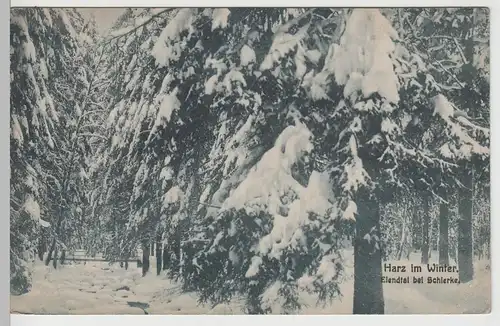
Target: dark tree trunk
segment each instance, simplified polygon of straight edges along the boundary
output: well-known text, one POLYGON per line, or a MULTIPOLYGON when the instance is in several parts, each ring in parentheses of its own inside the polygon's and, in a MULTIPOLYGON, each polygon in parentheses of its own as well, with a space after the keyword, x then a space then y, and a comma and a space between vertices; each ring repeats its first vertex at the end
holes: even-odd
POLYGON ((65 262, 66 255, 66 251, 64 250, 62 250, 60 259, 60 263, 62 266, 65 262))
POLYGON ((430 218, 429 203, 429 199, 428 194, 424 194, 423 201, 423 208, 422 206, 423 212, 423 219, 422 250, 421 263, 424 264, 428 264, 429 260, 429 232, 430 218))
MULTIPOLYGON (((444 203, 440 203, 439 222, 439 264, 445 265, 444 264, 448 265, 449 263, 449 212, 448 203, 444 203)), ((446 200, 448 199, 446 195, 447 194, 443 194, 443 199, 446 200)))
POLYGON ((406 220, 406 216, 404 216, 403 219, 401 228, 401 232, 400 241, 397 253, 397 260, 401 260, 406 246, 407 240, 407 228, 406 224, 407 224, 406 220))
POLYGON ((122 261, 119 262, 120 268, 124 268, 124 262, 122 261))
POLYGON ((175 270, 175 274, 180 272, 180 268, 181 244, 181 232, 180 227, 178 227, 175 235, 172 242, 171 248, 170 265, 172 270, 175 270))
POLYGON ((41 261, 43 261, 43 258, 45 250, 45 243, 42 235, 39 240, 38 253, 37 253, 40 260, 41 261))
POLYGON ((378 202, 367 193, 359 194, 357 202, 358 210, 358 215, 356 221, 356 237, 354 257, 354 289, 353 314, 384 314, 384 304, 383 289, 381 280, 382 276, 381 256, 380 244, 375 239, 375 235, 380 240, 380 214, 378 202))
POLYGON ((163 270, 167 270, 168 269, 169 257, 169 253, 166 243, 163 248, 163 270))
POLYGON ((429 260, 432 258, 432 254, 433 250, 437 250, 438 234, 438 227, 437 220, 430 219, 429 241, 429 260))
POLYGON ((149 257, 150 253, 150 249, 149 244, 145 244, 143 247, 143 251, 142 270, 142 275, 145 276, 149 270, 150 264, 149 257))
POLYGON ((414 250, 419 250, 421 249, 422 229, 422 219, 419 213, 418 202, 416 201, 412 201, 413 208, 412 211, 412 241, 411 245, 414 250))
MULTIPOLYGON (((49 265, 51 260, 52 260, 52 256, 55 250, 57 250, 56 245, 56 240, 59 233, 61 229, 63 222, 63 214, 62 205, 59 212, 59 216, 57 221, 55 230, 55 234, 52 240, 51 245, 49 249, 45 263, 46 267, 47 266, 49 265)), ((57 263, 53 262, 56 266, 57 263)), ((54 257, 55 262, 56 257, 54 257)), ((54 255, 57 256, 57 254, 54 255)))
MULTIPOLYGON (((486 223, 487 223, 484 227, 486 228, 484 233, 485 233, 484 239, 483 240, 485 244, 485 258, 489 260, 490 258, 491 237, 491 228, 490 230, 491 222, 491 218, 490 214, 488 214, 486 223)), ((491 203, 490 199, 489 201, 488 199, 488 203, 491 203)))
POLYGON ((471 281, 473 278, 473 262, 472 225, 472 194, 473 196, 472 188, 473 186, 472 171, 469 165, 469 169, 464 172, 463 185, 459 190, 459 202, 458 207, 459 211, 458 230, 458 260, 459 278, 461 283, 465 283, 471 281))
POLYGON ((130 253, 126 253, 124 256, 124 266, 125 270, 128 270, 128 261, 130 257, 130 253))
POLYGON ((160 275, 162 268, 162 249, 161 238, 161 234, 158 234, 156 238, 156 265, 157 275, 160 275))
POLYGON ((257 284, 250 287, 249 290, 248 296, 246 301, 246 305, 247 313, 251 315, 258 315, 265 314, 265 312, 262 308, 262 304, 261 306, 262 301, 261 299, 262 293, 259 286, 257 284))
POLYGON ((57 259, 58 251, 57 247, 55 247, 54 254, 54 256, 52 260, 54 269, 58 268, 57 267, 57 259))
MULTIPOLYGON (((181 220, 181 222, 178 228, 178 252, 177 256, 179 269, 178 268, 179 274, 182 278, 186 272, 185 268, 186 252, 186 246, 189 245, 189 234, 191 230, 192 217, 197 215, 198 207, 198 202, 201 194, 202 188, 200 184, 200 169, 201 159, 204 149, 202 145, 203 143, 202 139, 194 140, 194 155, 192 167, 193 174, 191 176, 191 183, 192 185, 190 197, 188 199, 189 202, 187 210, 187 218, 181 220)), ((202 127, 209 125, 200 121, 202 127)), ((203 131, 198 134, 203 136, 203 131)), ((205 128, 205 132, 209 131, 205 128)))
POLYGON ((48 252, 45 262, 46 267, 47 266, 49 265, 51 260, 56 246, 56 242, 55 237, 52 241, 51 245, 48 252))
MULTIPOLYGON (((458 207, 459 211, 458 230, 458 243, 457 254, 459 273, 459 278, 461 283, 470 282, 473 278, 473 253, 472 230, 472 210, 473 188, 473 166, 470 164, 466 164, 463 172, 462 181, 463 187, 459 187, 459 202, 458 207)), ((468 62, 462 66, 462 72, 466 86, 465 91, 473 94, 475 70, 473 66, 474 54, 474 22, 475 9, 469 7, 471 20, 464 28, 470 29, 471 33, 467 35, 464 48, 464 55, 468 62)), ((464 107, 472 108, 476 105, 473 96, 464 96, 464 107)), ((475 112, 468 111, 473 117, 475 112)))

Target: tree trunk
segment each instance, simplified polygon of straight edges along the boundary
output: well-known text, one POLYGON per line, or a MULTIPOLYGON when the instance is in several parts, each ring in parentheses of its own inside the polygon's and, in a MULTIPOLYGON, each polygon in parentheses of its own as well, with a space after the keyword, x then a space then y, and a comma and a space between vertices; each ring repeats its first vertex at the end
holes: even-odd
POLYGON ((47 266, 49 265, 53 255, 56 245, 56 240, 55 237, 52 241, 51 245, 48 252, 45 262, 46 267, 47 266))
POLYGON ((45 250, 45 243, 42 235, 39 240, 38 252, 38 256, 41 262, 42 260, 43 262, 43 258, 45 250))
POLYGON ((57 267, 57 260, 58 250, 56 245, 54 252, 54 256, 52 260, 54 269, 58 268, 57 267))
POLYGON ((167 270, 168 268, 169 258, 168 260, 169 253, 166 243, 163 248, 163 270, 167 270))
POLYGON ((397 260, 401 260, 403 253, 405 245, 406 239, 406 216, 404 216, 403 219, 403 224, 402 222, 400 241, 399 246, 397 254, 397 260))
MULTIPOLYGON (((57 250, 56 245, 57 241, 56 241, 59 235, 61 228, 63 224, 63 216, 64 210, 61 202, 60 206, 61 205, 59 209, 59 216, 57 220, 56 226, 54 231, 54 235, 52 241, 46 260, 45 265, 48 266, 52 257, 54 250, 57 250)), ((66 189, 64 185, 63 184, 63 189, 66 189)), ((55 261, 55 256, 54 259, 55 261)))
POLYGON ((66 255, 66 251, 64 250, 62 250, 60 259, 60 263, 62 266, 65 262, 66 255))
POLYGON ((436 239, 436 233, 437 225, 434 225, 434 220, 432 220, 429 216, 429 239, 428 243, 429 243, 428 257, 429 261, 432 257, 432 252, 434 249, 434 239, 436 239))
POLYGON ((174 254, 174 257, 172 257, 174 261, 171 262, 172 268, 175 266, 176 267, 175 272, 175 273, 180 274, 181 270, 180 268, 180 264, 181 260, 180 261, 181 255, 181 229, 179 226, 176 231, 176 234, 174 239, 173 242, 172 250, 174 254))
POLYGON ((155 256, 154 243, 153 241, 150 246, 150 256, 155 256))
POLYGON ((131 254, 127 252, 127 254, 126 252, 123 259, 124 261, 124 266, 125 270, 128 270, 128 261, 130 257, 131 254))
MULTIPOLYGON (((179 259, 179 275, 184 278, 185 266, 186 246, 189 246, 190 234, 192 223, 192 217, 197 216, 198 206, 198 202, 201 194, 202 188, 200 184, 200 171, 201 157, 204 149, 202 145, 202 139, 194 142, 194 156, 192 166, 191 184, 192 184, 190 197, 188 198, 189 202, 187 210, 187 218, 182 220, 179 226, 178 242, 179 248, 178 261, 179 259)), ((202 127, 207 126, 207 122, 200 122, 202 127)))
POLYGON ((142 276, 145 276, 149 270, 150 262, 149 260, 150 250, 149 244, 145 244, 143 247, 143 252, 142 250, 143 255, 142 268, 142 276))
POLYGON ((262 308, 262 303, 261 296, 262 298, 262 293, 259 286, 256 284, 249 288, 248 296, 246 300, 246 304, 247 314, 254 315, 258 315, 265 314, 265 312, 262 308))
POLYGON ((458 230, 458 260, 459 278, 461 283, 465 283, 471 281, 473 278, 473 259, 472 255, 473 251, 472 236, 472 197, 473 193, 472 190, 473 184, 472 173, 472 169, 469 165, 468 168, 464 173, 462 184, 464 185, 459 190, 459 203, 458 207, 459 211, 458 230))
POLYGON ((157 275, 160 275, 162 268, 162 251, 161 238, 161 234, 158 234, 156 238, 156 263, 157 275))
POLYGON ((428 194, 424 194, 423 201, 423 219, 422 250, 421 263, 424 264, 428 264, 429 260, 429 230, 430 220, 429 203, 429 199, 428 194))
MULTIPOLYGON (((439 264, 444 265, 444 264, 449 265, 449 227, 448 223, 449 219, 449 214, 448 203, 440 202, 439 223, 439 264)), ((443 199, 448 200, 447 194, 443 194, 443 199)))
POLYGON ((419 250, 421 249, 422 227, 422 219, 419 213, 418 204, 418 202, 414 201, 412 201, 413 208, 412 211, 412 241, 411 245, 414 251, 419 250))
POLYGON ((380 214, 378 202, 367 193, 363 193, 358 196, 357 204, 358 206, 358 216, 356 222, 356 239, 354 251, 354 287, 353 314, 384 314, 384 297, 383 297, 381 256, 380 244, 375 239, 375 235, 380 240, 380 214))
POLYGON ((489 261, 491 258, 491 248, 490 250, 491 246, 490 238, 488 235, 488 243, 486 247, 486 257, 489 261))

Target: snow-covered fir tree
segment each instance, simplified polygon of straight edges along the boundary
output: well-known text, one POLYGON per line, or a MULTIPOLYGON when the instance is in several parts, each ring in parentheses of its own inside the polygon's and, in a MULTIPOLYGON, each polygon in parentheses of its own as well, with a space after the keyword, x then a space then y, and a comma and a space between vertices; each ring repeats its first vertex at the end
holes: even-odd
MULTIPOLYGON (((80 176, 72 177, 63 171, 76 163, 66 161, 66 155, 78 157, 83 160, 86 152, 85 145, 80 143, 81 147, 70 147, 71 130, 80 112, 78 106, 81 95, 77 90, 87 83, 86 72, 77 58, 83 58, 82 53, 85 43, 89 38, 84 29, 86 23, 76 10, 35 8, 33 9, 14 9, 11 14, 11 193, 11 289, 16 292, 23 292, 30 288, 30 269, 35 251, 43 252, 47 240, 51 242, 54 251, 57 241, 62 248, 66 239, 58 237, 60 216, 65 215, 68 220, 72 219, 71 215, 77 213, 82 202, 80 176)), ((79 161, 75 174, 84 174, 84 161, 79 161)))
POLYGON ((428 263, 437 250, 440 264, 458 263, 461 283, 473 279, 473 256, 489 256, 489 126, 489 50, 488 12, 482 9, 404 8, 367 9, 315 8, 158 8, 126 9, 103 38, 96 33, 96 21, 83 19, 76 10, 40 9, 15 10, 12 21, 11 46, 11 171, 11 277, 17 293, 29 290, 29 265, 36 249, 47 264, 79 246, 93 255, 101 251, 108 262, 128 261, 142 249, 142 276, 151 271, 150 253, 155 246, 156 272, 180 283, 180 291, 197 293, 200 303, 215 305, 241 300, 246 314, 296 313, 306 306, 304 291, 322 303, 342 298, 341 283, 353 277, 353 314, 381 314, 386 312, 382 281, 382 261, 404 260, 417 253, 422 264, 428 263), (352 274, 345 262, 354 251, 354 269, 352 274))
MULTIPOLYGON (((131 96, 133 103, 118 106, 112 117, 118 117, 125 128, 115 126, 114 140, 119 139, 129 150, 117 152, 128 155, 129 161, 115 160, 132 174, 122 180, 135 179, 128 206, 135 223, 139 221, 149 226, 141 232, 150 240, 160 231, 172 254, 167 265, 187 286, 207 294, 201 298, 216 302, 231 299, 233 295, 246 295, 249 305, 257 313, 266 310, 260 305, 265 289, 273 288, 289 299, 307 277, 316 286, 335 296, 336 272, 325 284, 313 279, 325 258, 331 264, 341 266, 339 257, 329 255, 337 250, 334 227, 340 220, 355 220, 355 214, 363 217, 357 222, 357 244, 368 242, 372 249, 359 247, 357 254, 379 251, 378 212, 374 218, 366 218, 360 208, 370 213, 378 211, 378 202, 391 202, 387 194, 409 185, 432 194, 437 171, 451 172, 454 163, 442 148, 451 146, 464 153, 487 154, 485 147, 467 134, 464 127, 467 123, 450 119, 451 104, 443 94, 446 91, 436 82, 418 53, 410 53, 389 22, 378 10, 326 11, 307 10, 262 13, 258 10, 169 10, 164 12, 129 13, 135 22, 115 32, 111 39, 122 39, 132 45, 150 27, 141 41, 141 49, 132 50, 130 65, 134 66, 140 57, 145 64, 124 80, 126 87, 136 89, 142 94, 136 98, 131 96), (320 248, 314 262, 302 263, 302 269, 292 276, 294 268, 251 279, 258 274, 264 257, 271 266, 283 259, 296 266, 301 254, 292 240, 295 232, 303 232, 313 212, 325 219, 308 232, 328 235, 328 243, 300 244, 320 248), (312 185, 329 190, 327 193, 319 192, 329 205, 321 213, 315 211, 295 212, 291 206, 307 191, 310 178, 342 185, 334 190, 323 185, 312 185), (285 162, 276 167, 276 182, 269 176, 269 187, 249 180, 258 179, 259 170, 268 171, 267 164, 281 160, 280 156, 270 159, 279 146, 285 162), (223 282, 228 277, 241 277, 239 288, 223 282), (272 241, 293 219, 299 224, 272 241), (298 250, 298 257, 282 256, 281 250, 298 250), (256 225, 234 225, 248 216, 256 225), (145 119, 155 96, 157 103, 149 119, 145 119), (288 138, 300 144, 287 151, 288 138), (436 143, 436 136, 429 134, 429 129, 446 138, 436 143), (252 196, 264 201, 257 210, 252 196), (156 41, 143 41, 152 35, 159 35, 156 41), (327 121, 327 130, 319 132, 320 125, 327 121), (158 192, 154 195, 144 190, 145 186, 158 192), (206 74, 206 84, 197 81, 206 74), (157 76, 157 82, 151 82, 148 76, 157 76), (237 200, 233 196, 248 195, 237 200), (273 246, 281 248, 273 254, 273 246), (329 119, 336 119, 330 128, 329 119), (331 33, 326 39, 324 29, 331 33), (255 187, 256 194, 247 189, 255 187)), ((301 305, 295 299, 281 307, 293 310, 301 305)), ((381 298, 381 289, 364 290, 381 298)), ((380 264, 380 256, 371 263, 380 264)), ((369 308, 381 311, 381 306, 369 308)))

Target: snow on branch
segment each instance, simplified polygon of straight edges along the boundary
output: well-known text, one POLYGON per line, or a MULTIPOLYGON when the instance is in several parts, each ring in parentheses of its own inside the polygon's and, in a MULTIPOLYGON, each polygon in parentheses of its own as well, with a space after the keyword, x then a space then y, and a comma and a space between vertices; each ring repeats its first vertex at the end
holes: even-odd
POLYGON ((443 119, 448 128, 448 132, 459 140, 458 147, 450 144, 445 144, 446 146, 441 147, 441 153, 446 156, 453 157, 453 156, 470 158, 472 154, 489 155, 489 149, 483 146, 475 139, 470 136, 465 128, 465 127, 470 128, 474 131, 482 133, 485 137, 489 137, 489 129, 476 125, 470 121, 470 118, 463 111, 459 110, 443 95, 439 94, 432 99, 434 106, 434 115, 437 115, 443 119))
POLYGON ((171 93, 163 95, 161 102, 159 106, 158 111, 155 122, 152 128, 149 136, 147 142, 149 142, 152 138, 159 127, 171 121, 172 114, 180 108, 181 104, 177 96, 178 89, 176 87, 171 93))
POLYGON ((337 84, 345 86, 349 94, 343 94, 347 96, 356 92, 360 91, 365 98, 375 93, 396 104, 399 100, 398 90, 399 86, 397 77, 394 71, 391 56, 395 49, 392 39, 398 39, 397 33, 386 18, 376 9, 354 9, 347 22, 346 28, 338 46, 334 44, 331 52, 332 56, 325 64, 326 68, 334 73, 337 84))
POLYGON ((191 32, 193 31, 193 23, 196 17, 195 18, 196 9, 192 8, 183 8, 178 11, 163 30, 155 44, 151 53, 156 60, 156 62, 160 67, 168 65, 169 61, 177 59, 180 55, 181 49, 179 44, 171 44, 175 42, 182 32, 187 30, 191 32))
POLYGON ((311 133, 304 125, 288 126, 281 134, 276 141, 274 147, 265 153, 261 159, 250 172, 247 177, 224 203, 223 208, 228 209, 232 208, 239 209, 245 207, 249 213, 254 210, 267 210, 272 213, 278 213, 281 200, 281 194, 291 191, 297 193, 301 191, 302 187, 292 176, 291 171, 293 165, 307 152, 312 151, 311 133))
POLYGON ((343 179, 344 181, 342 187, 346 192, 351 193, 355 192, 362 186, 367 185, 370 180, 370 177, 364 168, 363 163, 361 159, 358 155, 357 146, 357 142, 355 136, 351 135, 348 146, 345 148, 348 150, 350 158, 349 158, 344 167, 343 179))
POLYGON ((38 222, 39 222, 42 227, 49 227, 50 223, 41 219, 40 207, 38 203, 34 200, 32 196, 28 196, 26 200, 23 205, 23 209, 27 212, 32 219, 38 222))
POLYGON ((230 10, 227 8, 217 8, 213 10, 212 17, 212 31, 213 31, 218 28, 223 28, 227 27, 228 23, 228 17, 230 14, 230 10))
POLYGON ((299 29, 295 34, 291 34, 284 31, 278 31, 274 37, 274 39, 268 54, 266 56, 260 67, 261 72, 262 71, 271 69, 275 63, 285 56, 296 47, 300 42, 307 34, 310 24, 307 24, 299 29))
POLYGON ((164 207, 168 207, 170 205, 178 202, 181 201, 184 196, 184 192, 177 186, 174 186, 167 191, 164 196, 164 207))
POLYGON ((276 258, 280 257, 286 248, 300 246, 305 242, 303 226, 309 223, 309 214, 313 213, 322 217, 328 217, 334 207, 331 203, 332 198, 331 183, 328 174, 315 171, 311 173, 307 186, 302 186, 293 176, 292 167, 299 162, 313 149, 312 134, 305 125, 299 124, 286 127, 275 141, 274 147, 267 151, 239 185, 222 204, 221 212, 233 209, 244 209, 248 215, 253 216, 265 211, 272 219, 273 227, 270 233, 263 236, 259 241, 251 265, 246 273, 246 277, 252 277, 258 274, 262 260, 259 256, 266 255, 276 258))

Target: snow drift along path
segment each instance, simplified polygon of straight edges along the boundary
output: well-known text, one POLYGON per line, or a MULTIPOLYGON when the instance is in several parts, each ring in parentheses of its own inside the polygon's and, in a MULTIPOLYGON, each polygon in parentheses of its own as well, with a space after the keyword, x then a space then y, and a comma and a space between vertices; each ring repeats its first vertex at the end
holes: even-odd
MULTIPOLYGON (((135 263, 131 263, 127 271, 116 265, 111 266, 106 263, 89 262, 85 264, 66 265, 57 270, 44 266, 40 261, 35 269, 33 290, 29 293, 19 296, 11 296, 11 312, 29 314, 185 314, 242 314, 241 302, 234 301, 231 305, 220 305, 213 308, 208 305, 198 305, 196 294, 180 293, 178 286, 163 276, 157 276, 155 271, 143 278, 135 263)), ((486 262, 476 262, 475 271, 476 279, 468 284, 451 285, 447 284, 430 285, 426 284, 384 284, 385 305, 387 314, 429 313, 434 314, 464 313, 488 313, 491 303, 491 275, 486 262)), ((325 306, 316 306, 316 301, 311 295, 303 294, 302 299, 308 305, 303 309, 302 314, 350 314, 352 310, 353 281, 352 276, 352 258, 346 260, 347 279, 341 286, 343 297, 325 306)), ((414 253, 409 261, 391 262, 393 264, 418 264, 420 254, 414 253)), ((435 262, 438 253, 433 253, 431 262, 435 262)), ((396 274, 385 273, 390 277, 396 274)), ((345 256, 352 257, 352 252, 345 256)))

